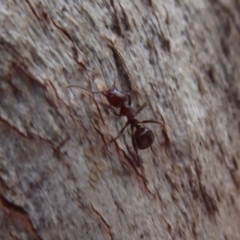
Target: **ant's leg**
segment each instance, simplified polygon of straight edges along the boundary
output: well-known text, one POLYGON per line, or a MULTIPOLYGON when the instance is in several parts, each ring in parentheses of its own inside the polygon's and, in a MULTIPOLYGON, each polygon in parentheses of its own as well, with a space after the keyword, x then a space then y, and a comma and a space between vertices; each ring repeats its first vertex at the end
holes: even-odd
POLYGON ((80 88, 90 93, 94 94, 97 93, 95 94, 101 93, 102 94, 106 92, 107 91, 92 91, 84 87, 76 85, 68 85, 64 87, 67 88, 80 88))
POLYGON ((160 124, 162 126, 162 130, 166 138, 166 143, 167 145, 171 143, 171 138, 169 136, 168 132, 166 128, 165 122, 160 122, 152 120, 146 120, 139 123, 153 123, 160 124))
POLYGON ((102 94, 106 92, 104 91, 97 91, 95 92, 94 90, 94 92, 84 87, 76 85, 67 85, 66 88, 72 88, 77 87, 75 88, 80 88, 88 92, 89 93, 91 93, 90 97, 91 97, 96 105, 98 111, 101 119, 105 126, 104 118, 103 120, 101 113, 101 112, 99 108, 98 103, 95 99, 93 95, 95 93, 100 93, 102 94))
MULTIPOLYGON (((66 88, 72 88, 77 87, 75 88, 80 88, 92 94, 98 93, 103 94, 107 91, 94 91, 94 92, 84 87, 76 85, 67 85, 66 88)), ((107 108, 110 108, 116 116, 120 116, 119 113, 117 113, 115 109, 112 108, 112 107, 102 103, 100 103, 99 102, 97 103, 107 108)), ((95 100, 94 97, 91 95, 91 96, 95 102, 95 100)))
POLYGON ((143 167, 142 161, 139 156, 138 153, 138 152, 135 139, 134 134, 134 128, 135 127, 131 126, 131 130, 132 140, 133 145, 136 157, 134 160, 135 163, 137 167, 141 169, 141 173, 143 176, 145 180, 144 168, 143 167))
POLYGON ((121 115, 117 112, 115 108, 110 105, 108 105, 103 103, 99 103, 100 105, 107 109, 110 109, 113 113, 115 115, 119 117, 121 117, 121 115))
POLYGON ((137 156, 138 154, 136 143, 134 136, 134 128, 131 124, 131 132, 132 142, 134 149, 134 150, 136 154, 137 156))
POLYGON ((134 134, 134 128, 131 124, 131 132, 132 142, 134 149, 136 157, 136 161, 135 159, 134 161, 137 167, 140 167, 141 165, 141 160, 139 160, 138 152, 135 139, 134 134))
POLYGON ((54 147, 53 148, 54 153, 59 156, 61 155, 64 156, 64 155, 65 154, 61 153, 61 149, 66 143, 67 142, 70 140, 70 136, 71 135, 67 134, 67 137, 61 142, 60 143, 58 146, 54 147))
POLYGON ((147 105, 147 103, 144 103, 143 105, 139 107, 135 113, 134 117, 142 111, 147 105))
POLYGON ((131 97, 129 93, 126 94, 126 95, 128 98, 128 105, 131 106, 131 97))
POLYGON ((129 124, 130 123, 126 123, 125 125, 120 131, 117 136, 117 137, 114 138, 109 142, 104 146, 106 146, 113 142, 115 142, 122 134, 126 128, 129 124))
POLYGON ((157 121, 153 120, 146 120, 139 122, 142 123, 153 123, 160 124, 164 126, 164 123, 162 122, 157 121))

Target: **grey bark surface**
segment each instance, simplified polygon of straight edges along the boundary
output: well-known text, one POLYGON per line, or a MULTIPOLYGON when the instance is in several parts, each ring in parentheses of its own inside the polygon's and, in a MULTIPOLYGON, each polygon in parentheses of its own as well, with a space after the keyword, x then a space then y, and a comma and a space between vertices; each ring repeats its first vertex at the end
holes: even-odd
POLYGON ((0 223, 0 239, 65 239, 112 239, 209 239, 240 239, 240 197, 239 193, 240 123, 240 6, 239 0, 181 1, 123 1, 36 1, 1 1, 0 12, 0 223), (165 122, 165 129, 156 124, 145 124, 155 133, 155 140, 151 148, 139 152, 144 172, 130 164, 134 161, 130 130, 126 130, 116 142, 104 148, 104 144, 116 136, 127 120, 116 117, 100 103, 108 104, 102 95, 92 95, 81 89, 66 89, 65 85, 74 84, 98 91, 104 81, 109 88, 114 85, 123 92, 131 94, 133 106, 137 107, 146 101, 148 106, 137 116, 139 120, 152 119, 165 122))

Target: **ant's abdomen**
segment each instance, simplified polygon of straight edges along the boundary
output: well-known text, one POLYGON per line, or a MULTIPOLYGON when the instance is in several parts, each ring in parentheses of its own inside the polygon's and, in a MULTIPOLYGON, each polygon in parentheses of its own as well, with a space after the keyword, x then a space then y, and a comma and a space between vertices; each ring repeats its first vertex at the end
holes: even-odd
POLYGON ((151 129, 143 127, 140 127, 136 129, 135 134, 135 140, 137 147, 137 148, 142 150, 147 148, 151 146, 154 141, 154 135, 151 129))

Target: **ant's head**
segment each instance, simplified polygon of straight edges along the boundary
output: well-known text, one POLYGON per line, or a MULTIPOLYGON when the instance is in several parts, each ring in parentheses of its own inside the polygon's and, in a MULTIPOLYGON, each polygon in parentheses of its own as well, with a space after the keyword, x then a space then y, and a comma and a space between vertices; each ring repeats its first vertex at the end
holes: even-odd
POLYGON ((145 149, 149 147, 153 144, 154 140, 154 135, 151 129, 145 127, 140 125, 137 125, 136 128, 136 130, 134 134, 136 144, 138 149, 145 149))
POLYGON ((108 100, 111 99, 115 97, 115 88, 110 88, 107 90, 102 92, 102 93, 108 100))
POLYGON ((106 91, 102 92, 102 93, 107 99, 111 106, 118 108, 122 106, 122 104, 128 101, 128 96, 125 94, 124 94, 118 90, 114 87, 110 88, 106 91))

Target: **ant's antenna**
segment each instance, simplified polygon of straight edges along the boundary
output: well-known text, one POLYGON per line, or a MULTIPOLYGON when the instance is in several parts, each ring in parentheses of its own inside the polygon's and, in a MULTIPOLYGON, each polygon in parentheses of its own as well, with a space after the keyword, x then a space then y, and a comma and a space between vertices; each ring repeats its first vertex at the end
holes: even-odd
MULTIPOLYGON (((117 87, 116 86, 116 77, 114 77, 113 88, 117 87)), ((111 66, 114 72, 114 69, 112 65, 112 64, 111 62, 111 66)))
POLYGON ((95 94, 96 92, 96 94, 100 93, 104 93, 107 91, 91 91, 88 89, 84 87, 76 85, 68 85, 64 87, 67 88, 80 88, 90 93, 95 94))

